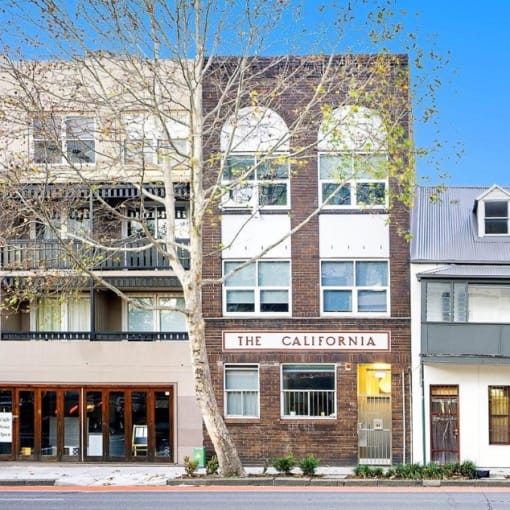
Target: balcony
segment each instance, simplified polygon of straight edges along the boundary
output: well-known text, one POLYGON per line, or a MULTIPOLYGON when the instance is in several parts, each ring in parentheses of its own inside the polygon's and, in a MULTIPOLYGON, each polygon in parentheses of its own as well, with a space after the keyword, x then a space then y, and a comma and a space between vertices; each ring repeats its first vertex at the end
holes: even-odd
POLYGON ((188 341, 188 332, 93 332, 95 333, 80 331, 33 331, 17 332, 2 331, 0 334, 0 341, 29 341, 33 340, 38 341, 106 341, 111 342, 120 341, 143 342, 166 341, 188 341))
POLYGON ((442 362, 462 362, 467 363, 471 360, 483 359, 487 362, 510 363, 510 324, 482 323, 423 322, 421 330, 421 354, 428 358, 434 358, 442 362))
MULTIPOLYGON (((96 270, 152 269, 170 269, 170 262, 153 246, 144 249, 145 244, 144 240, 132 241, 112 241, 111 246, 112 250, 107 250, 88 247, 78 241, 69 241, 65 247, 58 240, 18 240, 7 240, 0 249, 0 266, 2 270, 15 271, 42 269, 52 270, 59 269, 69 269, 76 267, 75 258, 96 270)), ((189 251, 181 247, 178 251, 179 259, 185 268, 189 269, 190 262, 189 251)), ((190 240, 184 239, 176 239, 179 244, 188 245, 190 240)))

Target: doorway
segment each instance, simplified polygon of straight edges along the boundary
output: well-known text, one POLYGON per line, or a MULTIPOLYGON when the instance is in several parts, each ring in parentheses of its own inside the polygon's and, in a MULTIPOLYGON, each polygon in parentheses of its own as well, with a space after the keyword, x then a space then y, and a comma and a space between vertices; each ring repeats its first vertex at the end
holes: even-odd
POLYGON ((458 385, 442 386, 436 386, 430 386, 430 408, 431 430, 431 462, 442 464, 452 462, 458 462, 460 457, 459 452, 459 427, 458 404, 458 385))

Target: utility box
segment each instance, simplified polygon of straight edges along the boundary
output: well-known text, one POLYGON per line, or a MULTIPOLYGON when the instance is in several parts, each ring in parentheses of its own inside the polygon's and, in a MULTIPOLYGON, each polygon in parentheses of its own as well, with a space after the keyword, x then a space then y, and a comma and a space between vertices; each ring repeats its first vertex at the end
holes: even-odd
POLYGON ((193 460, 198 462, 198 467, 201 468, 205 467, 205 448, 203 447, 196 447, 194 448, 193 449, 193 460))

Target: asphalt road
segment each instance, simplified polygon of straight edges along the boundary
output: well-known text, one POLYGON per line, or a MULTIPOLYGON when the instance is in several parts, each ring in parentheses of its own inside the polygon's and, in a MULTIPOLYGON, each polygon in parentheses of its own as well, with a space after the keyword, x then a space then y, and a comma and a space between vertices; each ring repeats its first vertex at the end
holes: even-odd
POLYGON ((250 487, 245 489, 234 488, 221 490, 206 488, 195 488, 185 490, 177 488, 146 491, 141 488, 136 489, 96 490, 79 488, 62 490, 58 488, 50 491, 20 489, 4 491, 0 491, 0 509, 11 510, 147 510, 287 510, 308 510, 316 508, 322 510, 344 509, 355 510, 395 510, 399 509, 430 510, 454 509, 465 510, 508 510, 510 506, 510 490, 492 489, 482 490, 462 489, 447 490, 435 488, 431 489, 399 489, 383 490, 379 488, 366 488, 362 490, 342 489, 327 490, 323 489, 297 488, 279 490, 250 487))

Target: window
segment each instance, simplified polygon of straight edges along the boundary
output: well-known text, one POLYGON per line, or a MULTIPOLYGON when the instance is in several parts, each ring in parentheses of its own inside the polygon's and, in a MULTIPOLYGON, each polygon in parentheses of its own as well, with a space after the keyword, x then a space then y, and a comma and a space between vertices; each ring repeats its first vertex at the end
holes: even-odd
POLYGON ((510 430, 509 407, 509 386, 489 386, 489 444, 510 444, 510 430))
POLYGON ((43 223, 39 221, 35 222, 34 227, 34 231, 32 231, 32 237, 38 240, 54 241, 59 238, 63 239, 69 237, 69 233, 78 236, 86 236, 90 234, 91 230, 91 226, 90 213, 89 209, 72 208, 70 211, 60 212, 55 211, 48 223, 43 223))
POLYGON ((225 414, 229 417, 259 417, 259 370, 257 365, 226 365, 224 386, 225 390, 225 414))
MULTIPOLYGON (((271 261, 261 260, 252 263, 234 273, 226 279, 224 286, 224 294, 225 312, 230 313, 273 313, 280 314, 289 312, 290 276, 290 263, 286 261, 271 261)), ((224 261, 224 275, 228 275, 243 263, 242 261, 224 261)))
POLYGON ((288 207, 289 203, 288 191, 289 187, 289 163, 285 156, 271 158, 259 159, 254 155, 250 154, 229 156, 226 161, 222 181, 228 190, 223 199, 223 207, 259 206, 288 207))
POLYGON ((321 203, 327 202, 326 207, 333 207, 386 206, 386 156, 382 154, 358 153, 319 154, 319 170, 321 203))
POLYGON ((128 303, 127 319, 128 323, 128 331, 133 332, 187 332, 187 327, 184 314, 176 310, 165 310, 160 307, 175 307, 184 308, 184 298, 161 295, 155 296, 146 296, 134 297, 132 302, 128 303), (141 307, 135 306, 136 301, 141 307))
POLYGON ((336 416, 336 374, 335 365, 331 364, 287 364, 282 366, 282 374, 281 378, 282 384, 281 412, 283 417, 329 417, 336 416))
POLYGON ((508 202, 501 200, 484 201, 485 211, 485 234, 494 235, 507 235, 509 232, 508 219, 509 221, 508 212, 508 202))
POLYGON ((48 298, 40 299, 35 311, 35 331, 90 331, 90 301, 88 297, 80 297, 68 299, 63 303, 60 298, 48 298))
POLYGON ((334 260, 321 262, 322 310, 326 313, 379 313, 388 311, 388 261, 334 260))
POLYGON ((487 284, 464 282, 446 282, 426 282, 426 320, 432 322, 461 322, 484 323, 506 323, 510 321, 507 311, 510 307, 510 285, 487 284))
POLYGON ((33 119, 33 155, 35 163, 54 164, 71 163, 69 164, 90 164, 95 163, 95 121, 93 117, 79 116, 51 116, 40 119, 33 119))
POLYGON ((123 125, 125 133, 123 152, 124 164, 133 165, 153 164, 174 166, 182 163, 189 154, 188 133, 187 121, 182 113, 174 113, 172 117, 165 119, 165 127, 161 121, 152 115, 134 114, 123 116, 123 125))

